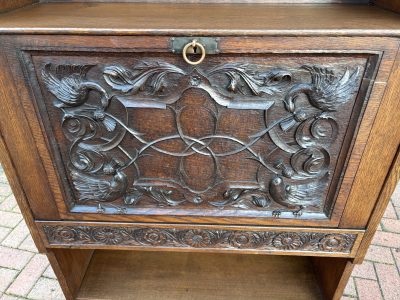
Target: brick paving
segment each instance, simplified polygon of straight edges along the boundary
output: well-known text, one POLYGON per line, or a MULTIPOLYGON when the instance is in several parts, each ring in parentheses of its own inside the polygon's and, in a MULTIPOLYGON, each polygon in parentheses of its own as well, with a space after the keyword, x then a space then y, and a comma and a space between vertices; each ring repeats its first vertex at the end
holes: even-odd
MULTIPOLYGON (((29 233, 3 171, 0 165, 0 300, 28 299, 59 300, 64 299, 61 289, 45 255, 39 254, 29 233)), ((400 182, 394 193, 363 264, 356 266, 341 300, 400 300, 400 182)))

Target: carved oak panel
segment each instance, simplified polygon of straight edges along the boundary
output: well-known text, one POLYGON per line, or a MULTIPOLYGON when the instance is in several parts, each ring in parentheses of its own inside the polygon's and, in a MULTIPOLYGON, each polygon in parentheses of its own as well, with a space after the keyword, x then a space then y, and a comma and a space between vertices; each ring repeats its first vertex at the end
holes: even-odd
POLYGON ((353 247, 357 238, 357 234, 343 233, 301 232, 252 231, 234 230, 204 229, 162 228, 146 227, 128 227, 65 225, 43 225, 44 232, 50 246, 64 245, 89 246, 106 246, 147 247, 212 249, 212 248, 232 250, 239 249, 246 250, 269 251, 323 252, 335 253, 351 253, 353 247))
POLYGON ((71 52, 54 55, 50 53, 33 56, 30 69, 38 84, 35 89, 38 112, 45 122, 45 128, 51 145, 70 211, 78 213, 121 214, 139 214, 151 210, 156 215, 168 214, 210 216, 238 216, 301 218, 327 218, 333 207, 335 194, 351 141, 365 98, 357 97, 367 62, 365 57, 339 57, 332 55, 299 56, 279 55, 220 55, 208 58, 207 62, 195 67, 187 65, 177 56, 166 54, 137 54, 78 55, 71 52))

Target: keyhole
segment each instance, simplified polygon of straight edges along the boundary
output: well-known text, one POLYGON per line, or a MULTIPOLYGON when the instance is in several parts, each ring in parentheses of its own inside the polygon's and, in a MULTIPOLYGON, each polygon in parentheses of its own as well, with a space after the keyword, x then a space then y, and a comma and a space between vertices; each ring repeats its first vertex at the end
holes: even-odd
POLYGON ((199 48, 195 45, 193 48, 193 52, 194 54, 198 54, 197 49, 199 48))

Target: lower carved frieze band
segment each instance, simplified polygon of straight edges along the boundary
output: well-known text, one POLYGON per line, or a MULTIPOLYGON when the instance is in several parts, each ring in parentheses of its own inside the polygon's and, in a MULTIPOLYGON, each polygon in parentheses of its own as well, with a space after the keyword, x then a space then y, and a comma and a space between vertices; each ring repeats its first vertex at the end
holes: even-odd
POLYGON ((94 226, 84 226, 44 225, 43 228, 48 240, 49 245, 69 245, 118 246, 180 248, 227 249, 237 249, 267 251, 309 251, 345 253, 351 253, 353 247, 357 238, 357 234, 345 233, 266 231, 219 230, 211 229, 190 229, 170 228, 136 227, 94 226))

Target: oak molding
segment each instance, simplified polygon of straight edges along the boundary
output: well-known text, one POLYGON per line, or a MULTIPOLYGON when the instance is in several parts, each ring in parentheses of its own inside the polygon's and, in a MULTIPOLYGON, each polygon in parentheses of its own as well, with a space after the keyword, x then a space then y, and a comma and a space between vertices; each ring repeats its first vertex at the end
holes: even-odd
POLYGON ((266 253, 284 255, 338 256, 353 257, 357 251, 363 235, 363 230, 348 230, 304 228, 249 227, 235 226, 192 226, 173 224, 129 224, 58 222, 46 222, 38 221, 37 223, 47 247, 52 248, 77 248, 100 249, 104 248, 127 249, 156 250, 223 252, 266 253))

